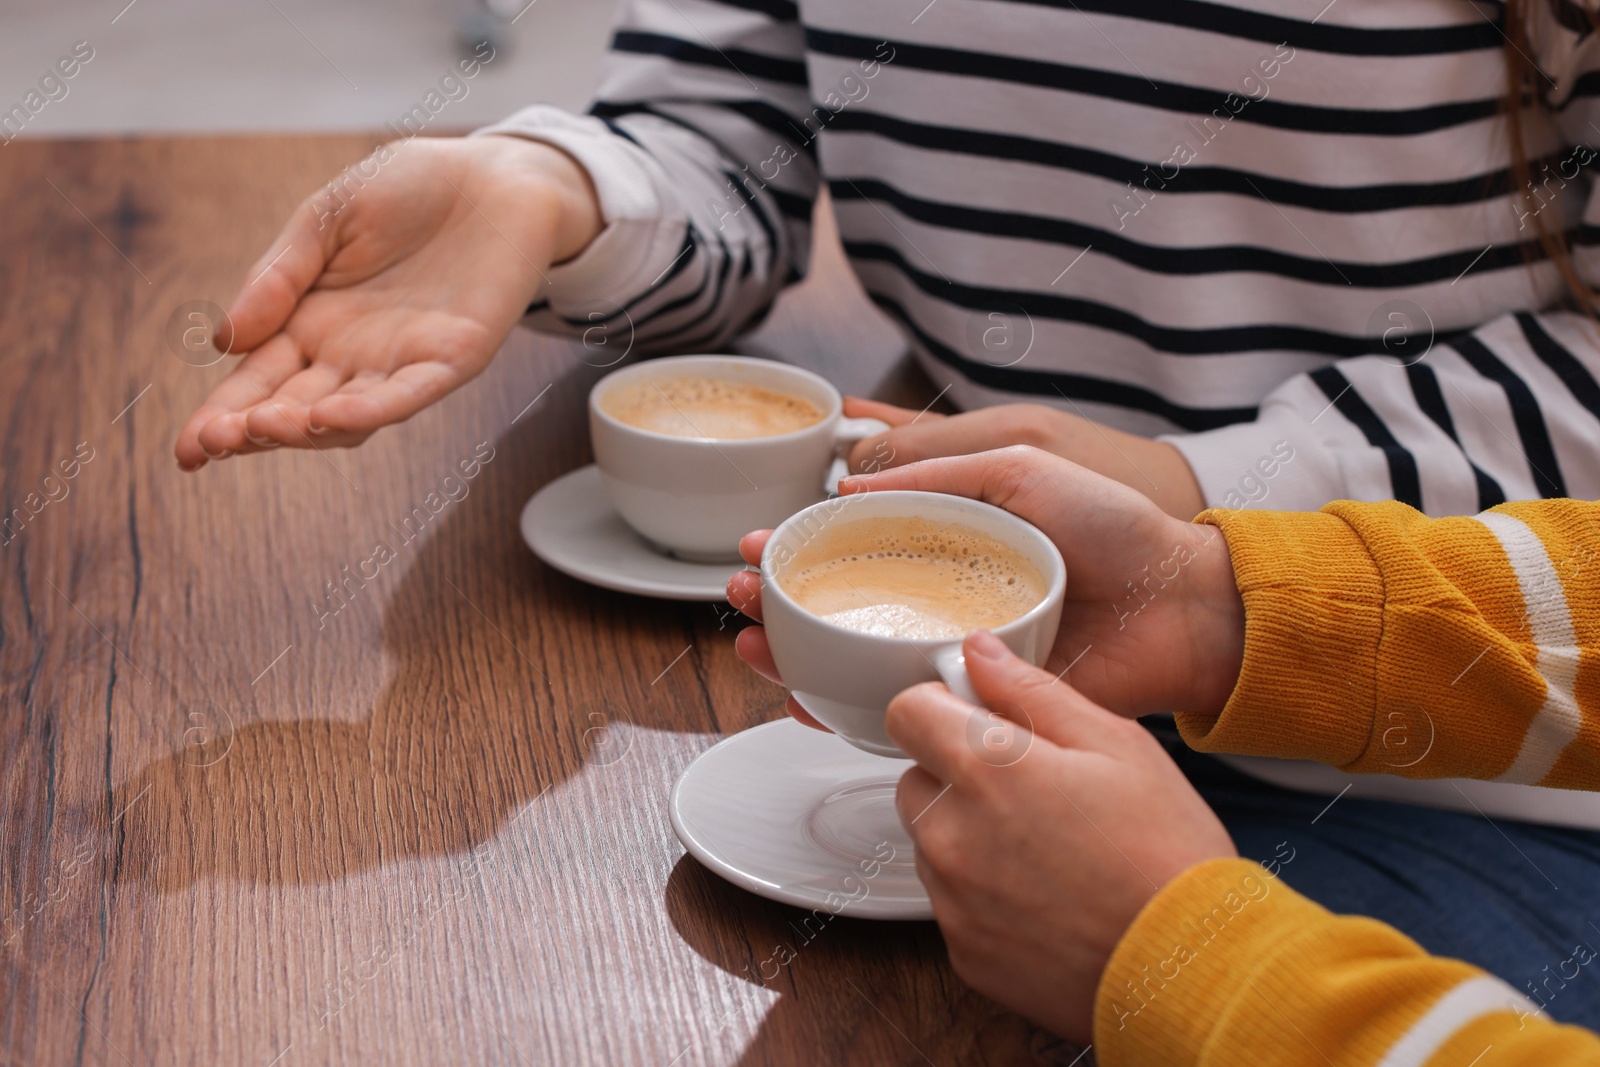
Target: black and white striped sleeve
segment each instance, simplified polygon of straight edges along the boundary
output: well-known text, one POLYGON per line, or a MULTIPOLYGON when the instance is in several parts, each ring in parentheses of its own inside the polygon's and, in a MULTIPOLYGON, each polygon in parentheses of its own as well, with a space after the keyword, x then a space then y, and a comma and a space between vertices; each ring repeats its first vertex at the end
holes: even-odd
POLYGON ((633 0, 623 5, 590 114, 579 117, 550 106, 532 106, 479 133, 515 134, 549 142, 577 158, 592 175, 606 227, 581 255, 549 271, 549 286, 529 312, 529 326, 577 336, 599 324, 626 331, 636 351, 714 350, 760 319, 781 289, 804 275, 810 248, 810 217, 819 182, 813 141, 817 128, 807 83, 802 32, 795 5, 787 0, 633 0))
POLYGON ((1472 514, 1506 501, 1547 497, 1600 498, 1600 326, 1580 313, 1553 312, 1506 315, 1452 341, 1435 343, 1421 358, 1399 355, 1352 358, 1287 381, 1266 397, 1256 421, 1196 434, 1166 438, 1184 454, 1199 479, 1208 506, 1314 510, 1334 499, 1375 500, 1394 498, 1434 516, 1472 514))

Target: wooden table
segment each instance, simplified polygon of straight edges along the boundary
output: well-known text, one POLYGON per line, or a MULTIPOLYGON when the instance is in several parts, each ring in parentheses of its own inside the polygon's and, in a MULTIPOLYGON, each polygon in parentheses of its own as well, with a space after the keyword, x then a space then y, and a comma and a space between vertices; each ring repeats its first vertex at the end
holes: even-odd
MULTIPOLYGON (((597 375, 566 342, 517 334, 482 379, 353 453, 277 452, 179 473, 171 449, 181 421, 225 371, 176 359, 163 336, 174 308, 193 299, 225 304, 299 198, 371 146, 367 137, 13 143, 0 149, 0 369, 6 526, 0 540, 0 1064, 322 1064, 1070 1063, 1075 1051, 965 988, 950 970, 935 926, 839 920, 806 944, 792 925, 802 913, 731 888, 684 855, 667 820, 667 793, 682 768, 720 737, 782 715, 781 694, 735 659, 729 608, 653 601, 591 589, 537 563, 517 533, 520 507, 545 482, 590 460, 581 405, 597 375), (357 571, 379 541, 484 443, 494 456, 396 557, 326 617, 325 584, 357 571), (784 944, 798 957, 764 983, 755 973, 784 944)), ((938 390, 905 365, 897 344, 825 246, 818 277, 787 298, 753 345, 821 368, 850 389, 925 400, 938 390)))

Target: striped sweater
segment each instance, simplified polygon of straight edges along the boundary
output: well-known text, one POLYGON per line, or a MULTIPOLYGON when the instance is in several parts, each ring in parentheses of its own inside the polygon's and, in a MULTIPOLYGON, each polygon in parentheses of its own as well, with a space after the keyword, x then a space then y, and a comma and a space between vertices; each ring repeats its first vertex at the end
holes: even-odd
MULTIPOLYGON (((1408 775, 1497 778, 1600 791, 1600 504, 1553 501, 1507 504, 1473 518, 1427 519, 1398 504, 1338 503, 1311 514, 1206 513, 1225 532, 1247 612, 1245 661, 1237 689, 1218 719, 1179 717, 1186 739, 1198 748, 1310 757, 1354 769, 1382 769, 1408 775), (1433 741, 1419 759, 1386 741, 1396 709, 1406 717, 1419 707, 1431 708, 1433 741), (1325 663, 1337 663, 1350 688, 1332 685, 1325 663)), ((1551 1022, 1543 1007, 1554 987, 1517 989, 1460 961, 1431 958, 1400 933, 1371 919, 1334 916, 1277 880, 1277 865, 1225 859, 1197 866, 1164 887, 1137 918, 1114 951, 1097 993, 1095 1038, 1102 1067, 1129 1065, 1343 1064, 1406 1067, 1487 1064, 1538 1066, 1600 1063, 1600 1037, 1551 1022)), ((1581 944, 1553 969, 1568 980, 1594 961, 1593 949, 1581 944)))
POLYGON ((1598 206, 1589 196, 1600 138, 1600 42, 1572 0, 1531 0, 1544 99, 1526 113, 1537 187, 1515 188, 1499 102, 1505 85, 1500 5, 1492 0, 1015 0, 633 0, 625 4, 590 115, 532 106, 490 130, 544 139, 572 153, 592 174, 608 226, 581 256, 553 270, 532 324, 568 333, 615 325, 642 351, 716 350, 759 319, 778 292, 806 270, 812 202, 825 182, 848 256, 872 299, 900 323, 929 374, 963 407, 1027 396, 1138 433, 1168 436, 1193 466, 1208 504, 1310 511, 1333 499, 1398 499, 1433 515, 1470 514, 1509 499, 1600 496, 1600 333, 1583 317, 1554 310, 1565 288, 1534 238, 1536 219, 1571 234, 1580 271, 1595 279, 1598 206), (1295 459, 1269 484, 1256 473, 1262 458, 1288 451, 1295 459))

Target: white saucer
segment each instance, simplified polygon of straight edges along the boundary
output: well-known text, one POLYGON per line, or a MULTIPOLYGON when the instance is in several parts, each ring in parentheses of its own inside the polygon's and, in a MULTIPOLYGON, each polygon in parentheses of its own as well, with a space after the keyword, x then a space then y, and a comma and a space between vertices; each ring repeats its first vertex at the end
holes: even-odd
POLYGON ((626 525, 607 500, 597 467, 589 465, 548 483, 527 502, 519 522, 524 539, 538 557, 553 568, 579 580, 611 590, 666 599, 711 602, 724 601, 727 580, 744 565, 737 562, 708 564, 684 561, 659 552, 626 525))
POLYGON ((933 917, 930 901, 915 872, 911 842, 892 806, 895 784, 912 762, 883 758, 857 749, 837 738, 784 718, 731 736, 704 752, 686 768, 672 792, 670 812, 675 831, 688 852, 716 874, 760 896, 796 906, 867 919, 926 920, 933 917))

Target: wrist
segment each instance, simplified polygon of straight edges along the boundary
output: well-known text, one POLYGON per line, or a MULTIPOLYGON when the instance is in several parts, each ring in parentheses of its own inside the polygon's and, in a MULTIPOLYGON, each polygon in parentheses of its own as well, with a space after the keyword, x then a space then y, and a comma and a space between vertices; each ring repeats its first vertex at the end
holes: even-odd
POLYGON ((1155 479, 1160 488, 1150 492, 1152 499, 1168 514, 1187 523, 1205 507, 1204 496, 1193 470, 1182 452, 1165 441, 1154 441, 1150 450, 1156 461, 1155 479))
POLYGON ((1194 595, 1191 600, 1189 627, 1195 677, 1182 702, 1175 710, 1212 718, 1219 717, 1236 687, 1243 664, 1245 641, 1245 608, 1237 583, 1228 542, 1222 530, 1216 526, 1192 525, 1195 558, 1191 568, 1194 595))
POLYGON ((596 190, 587 170, 570 154, 548 143, 517 136, 496 134, 472 139, 500 157, 496 165, 511 167, 520 179, 534 181, 542 200, 542 209, 548 212, 553 222, 551 264, 560 264, 581 254, 605 226, 596 190))
MULTIPOLYGON (((1049 410, 1047 420, 1036 435, 1045 438, 1042 447, 1143 493, 1167 514, 1186 523, 1204 508, 1204 494, 1186 457, 1172 444, 1105 427, 1086 418, 1049 410)), ((1026 433, 1028 424, 1025 417, 1022 424, 1026 433)))

